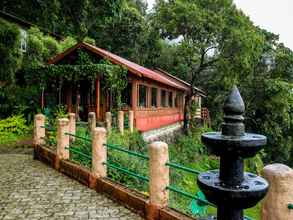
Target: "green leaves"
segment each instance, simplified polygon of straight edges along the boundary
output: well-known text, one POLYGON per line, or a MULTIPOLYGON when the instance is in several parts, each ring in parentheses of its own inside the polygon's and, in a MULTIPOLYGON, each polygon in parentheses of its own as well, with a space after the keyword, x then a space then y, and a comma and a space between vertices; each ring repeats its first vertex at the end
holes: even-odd
POLYGON ((0 19, 0 67, 1 65, 0 72, 0 89, 4 84, 9 83, 14 83, 15 79, 15 74, 18 69, 19 69, 21 60, 20 45, 20 32, 17 26, 13 24, 11 24, 7 22, 2 19, 0 19))

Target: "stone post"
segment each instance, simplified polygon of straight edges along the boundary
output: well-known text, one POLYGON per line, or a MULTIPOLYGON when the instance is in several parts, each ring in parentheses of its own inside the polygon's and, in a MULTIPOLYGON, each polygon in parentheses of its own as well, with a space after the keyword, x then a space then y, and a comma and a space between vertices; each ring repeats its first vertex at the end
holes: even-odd
MULTIPOLYGON (((69 113, 69 133, 73 134, 74 136, 76 133, 76 118, 75 113, 69 113)), ((71 142, 74 142, 75 141, 75 137, 71 136, 69 137, 71 142)))
POLYGON ((92 134, 94 130, 96 127, 96 117, 95 112, 89 112, 88 115, 88 128, 91 134, 92 134))
POLYGON ((132 134, 134 127, 134 113, 131 109, 129 112, 129 129, 132 134))
POLYGON ((124 132, 124 112, 122 111, 118 111, 118 127, 121 134, 125 133, 124 132))
MULTIPOLYGON (((60 160, 65 159, 63 160, 69 159, 69 150, 64 148, 69 147, 69 135, 64 134, 68 132, 69 132, 69 120, 66 118, 61 118, 63 119, 58 119, 57 124, 57 160, 60 161, 60 160)), ((59 168, 59 162, 57 164, 57 168, 59 168)))
POLYGON ((150 192, 148 212, 147 219, 157 219, 158 214, 160 208, 167 207, 168 203, 168 196, 169 198, 168 190, 166 189, 169 184, 169 167, 165 165, 169 161, 168 150, 168 145, 163 142, 152 142, 149 147, 149 153, 150 159, 149 164, 150 168, 149 173, 150 171, 149 193, 150 192))
POLYGON ((261 212, 262 220, 286 220, 293 219, 293 210, 288 208, 289 204, 293 203, 293 170, 287 166, 282 164, 271 164, 273 165, 268 165, 264 167, 263 171, 263 175, 268 181, 270 185, 268 193, 265 198, 262 202, 262 210, 261 212))
POLYGON ((112 127, 111 128, 112 124, 112 117, 111 112, 106 112, 106 128, 108 132, 110 132, 112 127))
POLYGON ((45 127, 44 129, 45 123, 45 116, 42 114, 36 114, 34 118, 34 131, 33 144, 34 146, 39 145, 43 145, 45 142, 44 137, 45 139, 45 127))
POLYGON ((101 127, 96 127, 98 128, 95 128, 93 133, 92 150, 92 175, 96 178, 102 178, 107 176, 107 172, 106 165, 104 164, 107 160, 107 151, 106 146, 103 145, 106 144, 106 129, 101 127))

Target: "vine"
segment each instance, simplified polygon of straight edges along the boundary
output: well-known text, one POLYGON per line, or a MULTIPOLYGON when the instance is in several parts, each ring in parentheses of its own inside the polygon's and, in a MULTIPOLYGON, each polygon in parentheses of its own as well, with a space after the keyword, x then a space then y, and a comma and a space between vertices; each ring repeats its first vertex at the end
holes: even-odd
POLYGON ((27 69, 25 73, 25 77, 27 82, 33 83, 37 84, 46 88, 49 85, 53 83, 55 84, 66 81, 75 84, 82 80, 86 80, 91 82, 92 88, 92 92, 94 87, 94 83, 97 78, 103 76, 106 83, 104 89, 110 91, 116 102, 116 106, 119 110, 122 104, 121 103, 122 91, 126 88, 127 84, 127 70, 121 66, 115 65, 110 62, 106 60, 102 60, 97 64, 97 57, 91 55, 80 49, 76 51, 78 55, 75 64, 69 64, 64 60, 63 64, 53 64, 36 68, 27 69))

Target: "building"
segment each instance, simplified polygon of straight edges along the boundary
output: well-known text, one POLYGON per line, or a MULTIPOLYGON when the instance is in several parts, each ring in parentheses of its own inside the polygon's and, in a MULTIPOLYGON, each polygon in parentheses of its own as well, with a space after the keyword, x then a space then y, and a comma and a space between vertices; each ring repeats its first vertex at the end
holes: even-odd
MULTIPOLYGON (((48 64, 61 65, 65 63, 67 58, 73 60, 77 50, 81 49, 94 56, 101 59, 105 59, 116 65, 120 65, 127 69, 127 75, 128 85, 122 95, 124 105, 123 110, 134 110, 134 125, 139 131, 143 132, 159 128, 179 122, 183 120, 184 97, 190 90, 190 85, 186 82, 171 75, 161 70, 151 70, 116 55, 107 51, 87 43, 79 43, 60 54, 50 60, 48 64)), ((76 112, 77 106, 82 106, 83 114, 79 112, 81 118, 86 117, 87 113, 91 111, 95 112, 99 121, 103 121, 106 113, 110 108, 110 103, 111 95, 106 91, 101 91, 103 82, 103 77, 96 78, 94 91, 90 91, 88 82, 80 82, 78 88, 74 88, 70 85, 64 85, 62 98, 62 104, 66 104, 69 112, 76 112)), ((202 90, 195 88, 198 94, 194 97, 200 105, 201 99, 205 94, 202 90)))

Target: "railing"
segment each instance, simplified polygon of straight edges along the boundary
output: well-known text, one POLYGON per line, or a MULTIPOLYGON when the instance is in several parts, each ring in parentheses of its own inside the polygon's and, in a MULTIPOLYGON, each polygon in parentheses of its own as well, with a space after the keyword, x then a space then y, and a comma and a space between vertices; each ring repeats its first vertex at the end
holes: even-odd
POLYGON ((91 143, 92 140, 89 138, 81 136, 76 135, 71 133, 65 132, 64 134, 69 136, 74 137, 78 139, 83 140, 87 142, 91 143))
MULTIPOLYGON (((124 174, 135 178, 144 182, 144 183, 148 183, 149 181, 149 177, 145 176, 127 168, 122 166, 118 163, 108 158, 107 157, 107 162, 104 162, 104 163, 107 167, 108 168, 115 170, 124 174)), ((149 156, 143 154, 138 152, 126 149, 127 148, 119 145, 110 144, 106 143, 108 144, 104 144, 104 145, 107 149, 116 151, 124 153, 128 155, 139 159, 145 161, 149 162, 149 156)))
POLYGON ((48 131, 49 131, 53 132, 58 130, 52 126, 48 124, 47 124, 43 126, 39 126, 42 128, 45 128, 47 132, 48 131))
MULTIPOLYGON (((104 136, 95 129, 95 130, 91 137, 87 136, 78 135, 74 132, 72 133, 67 130, 70 126, 61 127, 61 122, 58 126, 58 144, 58 148, 63 146, 65 151, 69 151, 69 156, 61 159, 68 159, 85 165, 88 167, 98 162, 93 160, 94 156, 102 152, 93 152, 92 149, 103 149, 108 156, 106 156, 107 160, 101 161, 100 165, 106 170, 114 170, 119 173, 132 177, 147 184, 151 188, 151 183, 155 182, 154 175, 150 173, 147 175, 141 174, 141 170, 136 171, 118 162, 113 160, 111 152, 120 152, 135 158, 139 159, 140 162, 147 162, 149 166, 156 161, 159 162, 158 152, 163 157, 167 155, 168 159, 168 147, 166 144, 166 150, 161 152, 159 148, 163 148, 162 142, 158 142, 155 148, 152 143, 149 148, 151 149, 148 155, 138 152, 130 150, 123 146, 111 143, 107 143, 105 128, 98 128, 104 130, 104 136), (63 135, 74 138, 74 140, 69 141, 69 137, 64 143, 64 138, 60 138, 60 136, 65 137, 63 135), (96 146, 97 143, 102 145, 96 146)), ((169 183, 169 168, 171 168, 177 171, 181 171, 186 172, 192 175, 197 175, 201 173, 201 171, 175 163, 167 159, 160 165, 157 170, 162 170, 167 167, 168 172, 162 174, 163 177, 155 174, 156 178, 168 178, 168 183, 161 189, 165 191, 168 190, 181 196, 190 199, 194 202, 195 201, 197 205, 202 207, 209 206, 216 208, 216 206, 205 199, 204 195, 199 191, 196 193, 192 193, 185 191, 178 187, 169 183)), ((55 132, 57 130, 48 124, 39 127, 46 130, 55 132)), ((206 214, 205 211, 197 211, 196 214, 199 215, 206 214)), ((288 204, 288 209, 293 209, 293 204, 288 204)), ((157 196, 157 193, 154 193, 149 196, 157 196)), ((64 153, 61 153, 59 157, 63 157, 64 153)), ((59 152, 63 150, 59 148, 59 152)), ((152 167, 156 170, 157 167, 152 167)), ((166 195, 166 192, 161 194, 166 195)), ((246 219, 250 219, 247 216, 246 219)), ((138 167, 134 167, 136 168, 141 169, 138 167)), ((44 139, 45 137, 40 137, 44 139)))
POLYGON ((139 153, 138 153, 134 151, 128 150, 122 147, 122 146, 111 144, 104 144, 104 146, 108 147, 110 149, 117 150, 128 154, 134 156, 147 160, 149 160, 149 156, 139 153))

